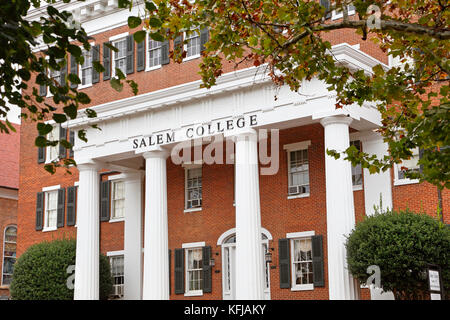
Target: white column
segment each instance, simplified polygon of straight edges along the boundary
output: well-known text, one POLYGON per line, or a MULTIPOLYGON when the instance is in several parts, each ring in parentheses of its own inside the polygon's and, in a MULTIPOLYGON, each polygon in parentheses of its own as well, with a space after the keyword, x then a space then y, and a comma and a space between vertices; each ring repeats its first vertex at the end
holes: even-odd
POLYGON ((144 267, 143 300, 169 300, 169 272, 168 249, 168 227, 167 204, 167 190, 166 161, 168 154, 165 150, 145 152, 143 155, 146 160, 145 191, 145 218, 144 241, 144 267))
POLYGON ((142 173, 125 173, 125 214, 124 237, 124 300, 140 300, 142 289, 142 206, 141 189, 142 173))
MULTIPOLYGON (((348 271, 346 257, 345 238, 351 231, 355 224, 355 219, 352 184, 351 163, 342 157, 337 160, 325 153, 326 193, 327 221, 327 244, 329 295, 330 300, 343 299, 356 299, 355 284, 352 277, 348 271)), ((351 117, 339 116, 323 118, 320 123, 324 126, 325 146, 325 151, 330 150, 343 151, 349 147, 349 125, 352 121, 351 117)))
MULTIPOLYGON (((370 215, 374 214, 374 205, 380 206, 380 196, 381 198, 383 210, 388 208, 392 209, 392 196, 391 177, 390 170, 383 172, 372 174, 371 175, 368 169, 363 169, 364 179, 364 187, 365 209, 366 215, 370 215)), ((388 145, 383 140, 381 134, 374 132, 365 132, 360 137, 362 144, 363 151, 371 155, 375 155, 380 159, 387 155, 388 155, 388 145)))
MULTIPOLYGON (((366 215, 370 216, 375 213, 374 206, 380 207, 380 197, 382 204, 382 209, 384 210, 393 208, 392 201, 392 191, 390 170, 383 172, 371 174, 368 169, 363 169, 364 179, 364 187, 365 209, 366 215)), ((373 154, 380 158, 388 154, 388 145, 383 140, 381 134, 374 132, 366 132, 361 134, 360 139, 362 143, 363 151, 371 155, 373 154)), ((380 288, 375 288, 372 284, 370 287, 371 300, 394 300, 394 296, 392 292, 385 292, 380 288)))
POLYGON ((263 257, 261 247, 261 223, 258 168, 257 135, 255 130, 251 129, 246 132, 236 135, 236 154, 235 158, 236 164, 236 260, 236 299, 241 300, 264 300, 264 270, 263 257))
POLYGON ((79 176, 77 215, 77 231, 76 254, 74 297, 75 300, 99 300, 99 181, 98 166, 93 163, 87 163, 85 164, 78 164, 79 176))

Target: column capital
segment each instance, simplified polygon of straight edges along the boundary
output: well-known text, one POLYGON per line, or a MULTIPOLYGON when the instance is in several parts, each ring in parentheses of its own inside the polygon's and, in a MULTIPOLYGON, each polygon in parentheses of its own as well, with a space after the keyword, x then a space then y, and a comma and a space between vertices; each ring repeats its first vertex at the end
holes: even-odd
POLYGON ((160 147, 159 148, 155 148, 154 150, 144 152, 142 155, 145 159, 154 158, 162 158, 167 159, 167 158, 170 154, 171 153, 167 150, 160 147))
POLYGON ((353 120, 350 116, 346 116, 342 115, 343 116, 332 116, 326 117, 321 119, 320 122, 323 127, 325 127, 332 124, 343 124, 350 125, 353 120))
POLYGON ((257 132, 255 129, 251 128, 243 128, 241 129, 236 129, 226 133, 224 135, 225 138, 233 139, 234 141, 239 140, 245 140, 248 136, 249 138, 250 139, 256 139, 257 137, 257 132))
POLYGON ((93 160, 89 159, 90 160, 83 161, 79 163, 77 163, 77 169, 80 171, 97 171, 101 169, 102 168, 101 164, 93 160))

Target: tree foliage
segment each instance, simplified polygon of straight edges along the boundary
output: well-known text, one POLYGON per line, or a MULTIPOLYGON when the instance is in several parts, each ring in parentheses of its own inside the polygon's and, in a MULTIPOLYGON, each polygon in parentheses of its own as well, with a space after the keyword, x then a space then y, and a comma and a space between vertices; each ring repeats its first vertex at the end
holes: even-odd
POLYGON ((366 217, 364 221, 358 223, 348 238, 346 243, 348 264, 349 270, 362 284, 366 283, 368 277, 367 268, 372 265, 380 266, 381 276, 381 286, 384 291, 393 291, 397 299, 419 299, 427 296, 428 286, 426 271, 428 264, 439 265, 441 268, 444 286, 447 293, 450 288, 450 229, 439 221, 425 214, 418 214, 407 210, 398 212, 389 211, 366 217))
MULTIPOLYGON (((137 5, 143 6, 139 16, 129 16, 128 24, 131 29, 143 24, 153 40, 175 39, 183 31, 191 32, 208 27, 210 31, 209 40, 205 46, 200 69, 204 87, 211 88, 221 74, 225 63, 234 63, 237 67, 244 62, 264 67, 276 85, 287 85, 294 91, 298 90, 304 80, 309 80, 315 77, 325 82, 337 95, 336 108, 373 101, 382 117, 382 125, 378 130, 388 144, 390 154, 380 159, 351 147, 342 154, 333 150, 327 152, 336 157, 344 156, 354 164, 360 163, 372 173, 388 170, 394 164, 411 157, 415 148, 425 150, 420 161, 421 171, 406 170, 405 176, 436 184, 439 188, 450 187, 449 128, 450 13, 448 0, 336 0, 325 6, 318 0, 181 0, 157 0, 149 1, 118 0, 119 8, 130 8, 137 5), (399 58, 405 64, 385 70, 378 64, 371 73, 357 71, 337 62, 330 53, 331 45, 324 35, 335 31, 352 29, 365 41, 374 41, 385 52, 399 58), (334 9, 343 12, 343 18, 335 20, 328 19, 334 9), (348 15, 350 2, 357 14, 348 15)), ((83 29, 66 26, 71 13, 60 12, 50 5, 46 7, 48 17, 42 17, 40 21, 30 22, 24 19, 31 5, 39 6, 39 0, 18 0, 1 4, 0 59, 4 59, 0 69, 4 89, 0 103, 0 115, 6 112, 5 100, 27 110, 27 116, 38 122, 39 135, 43 136, 48 129, 43 123, 44 119, 52 118, 59 123, 75 117, 80 104, 88 103, 90 98, 67 85, 56 85, 45 73, 45 69, 59 69, 58 60, 70 52, 82 63, 81 51, 74 41, 88 48, 88 37, 83 29), (36 84, 48 84, 53 95, 53 104, 44 104, 34 88, 32 94, 21 95, 18 90, 31 89, 31 73, 38 73, 36 84), (38 38, 45 43, 48 61, 31 49, 38 44, 38 38), (55 107, 60 104, 64 105, 63 112, 55 107)), ((171 51, 171 58, 179 63, 186 54, 181 45, 171 51)), ((121 80, 125 80, 123 76, 111 79, 111 85, 119 91, 122 87, 121 80)), ((145 30, 134 33, 135 41, 144 41, 145 30)), ((51 145, 51 142, 42 137, 36 140, 37 145, 51 145)), ((14 130, 7 124, 0 124, 0 131, 14 130)), ((79 83, 78 77, 69 74, 69 82, 79 83)), ((138 85, 128 81, 136 94, 138 85)), ((85 141, 84 131, 80 130, 79 137, 85 141)), ((87 110, 89 116, 95 117, 95 112, 87 110)), ((102 67, 99 63, 94 66, 100 72, 102 67)), ((45 0, 51 4, 55 0, 45 0)))
MULTIPOLYGON (((14 267, 13 280, 10 287, 11 297, 15 300, 73 300, 74 290, 68 288, 67 284, 69 276, 73 273, 67 273, 68 266, 75 265, 76 247, 76 240, 56 240, 51 242, 43 242, 29 247, 18 259, 14 267)), ((105 255, 100 255, 100 299, 105 300, 112 292, 112 280, 110 266, 108 259, 105 255)))

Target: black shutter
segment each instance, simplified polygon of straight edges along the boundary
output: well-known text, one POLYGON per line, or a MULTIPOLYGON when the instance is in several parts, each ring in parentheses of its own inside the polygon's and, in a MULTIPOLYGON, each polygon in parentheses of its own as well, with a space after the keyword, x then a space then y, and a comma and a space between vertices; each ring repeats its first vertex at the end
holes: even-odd
POLYGON ((168 260, 169 276, 169 296, 171 293, 171 252, 170 248, 168 254, 169 262, 168 260))
POLYGON ((137 44, 137 64, 136 69, 138 72, 141 71, 145 70, 145 40, 138 43, 137 44))
MULTIPOLYGON (((78 76, 78 73, 79 67, 77 63, 76 58, 74 55, 71 55, 70 58, 70 73, 78 76)), ((77 88, 78 85, 77 84, 72 82, 70 85, 70 88, 74 89, 77 88)))
POLYGON ((46 154, 46 150, 45 147, 38 147, 38 163, 44 163, 45 161, 46 154))
POLYGON ((63 86, 64 86, 66 82, 66 78, 68 73, 68 65, 67 60, 64 60, 64 64, 60 71, 60 80, 61 78, 60 85, 63 86))
POLYGON ((110 188, 111 184, 110 181, 103 181, 101 182, 100 193, 100 221, 109 221, 110 211, 110 188))
POLYGON ((284 289, 288 289, 291 287, 290 264, 289 239, 279 239, 279 259, 280 281, 280 288, 284 289))
POLYGON ((62 188, 58 190, 57 209, 57 228, 64 227, 65 213, 65 190, 66 189, 62 188))
POLYGON ((74 153, 73 149, 75 142, 75 132, 71 130, 69 132, 69 142, 72 146, 72 147, 69 151, 69 157, 72 158, 74 157, 74 153))
POLYGON ((202 248, 203 273, 203 291, 204 293, 208 293, 212 292, 212 268, 210 264, 211 254, 211 248, 210 246, 206 246, 202 248))
POLYGON ((205 44, 208 42, 209 38, 209 29, 207 28, 203 28, 200 33, 201 51, 202 53, 205 49, 205 44))
POLYGON ((44 201, 44 194, 43 192, 39 192, 37 193, 36 210, 36 230, 39 231, 43 229, 43 221, 44 201))
MULTIPOLYGON (((327 12, 330 8, 330 0, 320 0, 320 5, 321 5, 326 8, 325 12, 327 12)), ((328 19, 331 17, 331 12, 329 12, 326 16, 325 18, 328 19)))
MULTIPOLYGON (((67 153, 67 149, 60 143, 59 144, 59 158, 61 159, 66 158, 67 153)), ((59 139, 62 140, 67 140, 67 129, 62 127, 60 127, 59 135, 59 139)))
MULTIPOLYGON (((39 88, 39 96, 43 96, 43 97, 47 96, 47 86, 45 85, 40 85, 39 88)), ((43 74, 46 75, 46 72, 43 74)))
POLYGON ((111 43, 107 42, 107 43, 103 43, 103 66, 105 70, 103 73, 103 80, 109 80, 111 76, 111 49, 106 45, 111 43))
POLYGON ((77 186, 67 187, 67 226, 74 226, 76 223, 76 208, 77 190, 77 186))
POLYGON ((316 236, 312 236, 312 252, 313 274, 314 287, 324 287, 325 283, 324 278, 324 267, 323 248, 323 244, 322 235, 318 235, 316 236))
POLYGON ((175 249, 174 254, 174 274, 175 290, 175 294, 184 294, 185 290, 184 285, 184 249, 175 249))
MULTIPOLYGON (((424 154, 424 150, 423 148, 419 148, 419 160, 422 159, 422 158, 424 154)), ((424 168, 423 164, 420 164, 419 168, 419 172, 422 173, 423 173, 423 168, 424 168)))
POLYGON ((181 53, 183 50, 183 35, 181 32, 181 34, 177 36, 174 40, 174 50, 179 50, 181 53))
POLYGON ((96 71, 94 66, 94 62, 98 62, 100 59, 100 50, 99 45, 96 45, 91 48, 92 52, 91 55, 92 53, 92 83, 98 83, 100 77, 99 72, 96 71))
POLYGON ((127 43, 126 64, 126 74, 130 74, 134 72, 134 40, 132 35, 128 35, 126 39, 127 43))
POLYGON ((163 65, 165 65, 169 64, 170 60, 169 55, 169 40, 165 40, 167 41, 162 42, 161 51, 161 64, 163 65))

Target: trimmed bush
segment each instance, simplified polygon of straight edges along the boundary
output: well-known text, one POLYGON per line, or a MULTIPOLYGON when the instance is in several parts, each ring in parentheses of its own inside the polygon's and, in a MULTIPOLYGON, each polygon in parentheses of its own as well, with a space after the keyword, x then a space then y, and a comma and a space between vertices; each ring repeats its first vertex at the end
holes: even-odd
POLYGON ((418 214, 406 210, 399 213, 390 211, 366 217, 364 221, 358 224, 349 236, 346 244, 347 248, 347 256, 349 269, 353 276, 365 284, 369 276, 366 272, 369 266, 376 265, 380 267, 381 275, 381 286, 384 291, 392 291, 397 299, 423 299, 428 297, 428 284, 426 275, 427 265, 431 264, 440 265, 444 286, 447 293, 450 288, 450 230, 438 220, 425 214, 418 214))
MULTIPOLYGON (((56 240, 51 242, 44 242, 31 246, 18 258, 14 267, 13 279, 10 288, 11 297, 15 300, 72 300, 74 295, 74 290, 67 287, 68 278, 74 273, 67 273, 67 268, 71 265, 75 265, 76 247, 76 240, 56 240)), ((112 280, 110 266, 107 256, 100 254, 100 299, 107 299, 112 290, 112 280)))

